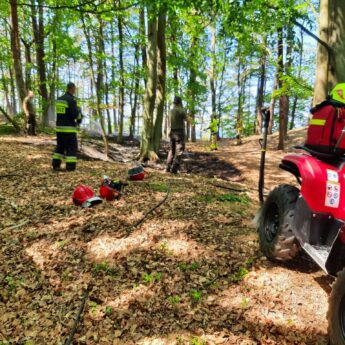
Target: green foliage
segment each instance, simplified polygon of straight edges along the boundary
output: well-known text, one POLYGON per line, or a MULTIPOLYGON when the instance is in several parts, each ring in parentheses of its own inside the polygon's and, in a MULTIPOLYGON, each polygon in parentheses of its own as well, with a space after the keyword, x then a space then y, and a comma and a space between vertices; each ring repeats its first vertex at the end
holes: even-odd
POLYGON ((16 134, 16 132, 12 125, 8 124, 0 124, 0 136, 5 135, 11 135, 16 134))
POLYGON ((239 282, 243 280, 244 278, 249 272, 247 269, 247 268, 240 266, 234 274, 232 274, 230 278, 232 282, 239 282))
POLYGON ((202 292, 198 290, 194 289, 192 290, 191 291, 191 295, 192 299, 196 302, 199 302, 202 298, 202 292))
POLYGON ((190 264, 183 262, 181 263, 179 263, 178 266, 179 270, 181 270, 183 272, 191 271, 195 271, 199 269, 201 266, 201 264, 197 262, 193 262, 190 264))
POLYGON ((244 297, 243 297, 241 301, 241 305, 240 303, 241 308, 245 309, 248 308, 249 300, 248 298, 244 297))
POLYGON ((160 281, 162 278, 162 273, 158 272, 157 273, 151 274, 145 273, 143 276, 143 282, 146 284, 152 284, 152 283, 160 281))
POLYGON ((106 306, 105 310, 105 314, 108 316, 112 314, 113 312, 113 308, 110 306, 106 306))
POLYGON ((92 301, 89 302, 89 306, 91 310, 91 312, 94 314, 95 313, 98 306, 98 304, 96 302, 92 301))
POLYGON ((181 301, 181 297, 177 295, 172 295, 174 296, 169 296, 167 299, 169 303, 173 305, 177 304, 181 301))
POLYGON ((195 337, 191 337, 190 340, 190 344, 193 345, 205 345, 206 343, 206 341, 198 337, 194 336, 195 337))
POLYGON ((250 201, 250 200, 247 194, 229 193, 225 194, 211 194, 199 195, 195 197, 198 201, 207 202, 205 203, 222 202, 226 202, 235 203, 233 202, 239 203, 244 205, 248 205, 250 201))
POLYGON ((104 262, 98 263, 95 264, 93 270, 93 271, 97 273, 100 272, 108 272, 110 269, 109 263, 105 261, 104 262))
POLYGON ((10 293, 11 292, 16 288, 17 284, 14 278, 10 275, 9 275, 5 277, 5 281, 7 285, 7 289, 10 293))
POLYGON ((151 183, 150 185, 150 189, 154 190, 152 191, 162 192, 166 192, 168 188, 167 184, 165 183, 151 183))

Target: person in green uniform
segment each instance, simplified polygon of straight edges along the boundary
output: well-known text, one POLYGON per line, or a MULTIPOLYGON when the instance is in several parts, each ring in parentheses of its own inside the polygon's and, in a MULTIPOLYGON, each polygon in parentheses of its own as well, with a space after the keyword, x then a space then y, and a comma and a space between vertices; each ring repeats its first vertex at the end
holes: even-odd
POLYGON ((187 119, 186 113, 183 108, 182 101, 181 97, 175 96, 172 109, 170 110, 169 115, 170 123, 171 127, 170 138, 170 149, 167 160, 167 166, 166 171, 176 174, 180 168, 183 153, 185 149, 185 123, 187 119))
POLYGON ((211 133, 211 143, 210 147, 211 151, 216 150, 218 149, 217 145, 218 127, 219 121, 216 116, 217 115, 212 115, 210 125, 207 129, 210 129, 211 133))

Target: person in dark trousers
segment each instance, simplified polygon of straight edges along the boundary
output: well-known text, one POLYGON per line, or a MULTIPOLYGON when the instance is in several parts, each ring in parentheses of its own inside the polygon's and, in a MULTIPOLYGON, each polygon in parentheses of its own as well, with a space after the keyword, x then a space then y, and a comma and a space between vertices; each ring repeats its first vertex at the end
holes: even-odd
POLYGON ((185 147, 185 122, 187 119, 186 114, 183 108, 182 103, 182 99, 176 96, 174 100, 172 109, 170 111, 169 115, 171 128, 170 137, 170 149, 167 160, 167 166, 166 171, 176 174, 180 167, 182 157, 185 147))
POLYGON ((81 114, 80 109, 78 109, 77 103, 75 98, 76 88, 75 84, 71 82, 67 84, 67 89, 65 94, 57 99, 56 104, 56 125, 57 145, 53 156, 52 165, 54 170, 61 170, 61 160, 65 158, 67 171, 72 171, 76 169, 78 145, 77 138, 77 127, 81 121, 81 114))
POLYGON ((36 116, 34 107, 33 102, 34 93, 33 91, 29 91, 26 97, 24 98, 23 103, 23 109, 25 116, 25 129, 28 135, 31 135, 36 136, 36 116))

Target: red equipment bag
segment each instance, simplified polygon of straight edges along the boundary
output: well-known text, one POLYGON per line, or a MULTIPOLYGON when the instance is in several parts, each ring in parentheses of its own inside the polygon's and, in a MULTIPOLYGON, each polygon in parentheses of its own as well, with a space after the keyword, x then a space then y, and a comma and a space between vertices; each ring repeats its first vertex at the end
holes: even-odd
POLYGON ((331 100, 327 100, 311 109, 312 119, 310 120, 307 135, 307 139, 305 143, 306 147, 314 151, 328 154, 341 155, 345 153, 345 109, 344 104, 331 100))

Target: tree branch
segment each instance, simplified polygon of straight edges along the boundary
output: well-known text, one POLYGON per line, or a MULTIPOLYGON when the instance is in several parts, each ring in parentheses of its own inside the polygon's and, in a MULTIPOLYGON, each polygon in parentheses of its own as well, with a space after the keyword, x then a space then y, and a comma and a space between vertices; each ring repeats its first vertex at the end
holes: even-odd
POLYGON ((95 0, 91 0, 75 5, 59 5, 55 6, 49 5, 45 5, 41 4, 35 5, 28 3, 23 3, 25 2, 18 3, 18 6, 40 8, 38 7, 54 10, 62 10, 66 9, 73 10, 80 12, 94 14, 101 14, 111 12, 119 12, 127 10, 138 5, 139 3, 140 2, 136 2, 126 6, 114 8, 116 7, 114 7, 102 10, 97 10, 97 7, 101 6, 107 2, 107 0, 102 0, 99 4, 95 4, 95 0), (89 6, 87 5, 91 5, 95 8, 93 9, 85 9, 85 6, 89 6))
POLYGON ((4 109, 0 106, 0 111, 4 116, 12 125, 15 128, 16 132, 20 132, 20 130, 21 130, 19 126, 4 109))
POLYGON ((311 37, 315 39, 318 43, 322 45, 327 49, 328 53, 332 52, 331 51, 331 48, 327 43, 322 40, 316 35, 309 30, 302 24, 297 21, 298 20, 293 20, 293 23, 297 26, 304 32, 311 37))

